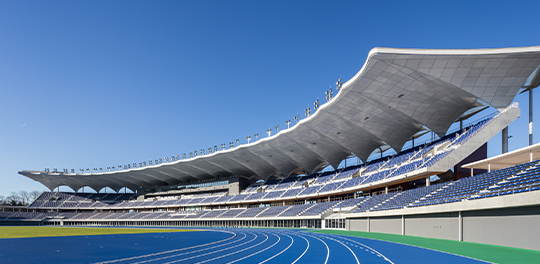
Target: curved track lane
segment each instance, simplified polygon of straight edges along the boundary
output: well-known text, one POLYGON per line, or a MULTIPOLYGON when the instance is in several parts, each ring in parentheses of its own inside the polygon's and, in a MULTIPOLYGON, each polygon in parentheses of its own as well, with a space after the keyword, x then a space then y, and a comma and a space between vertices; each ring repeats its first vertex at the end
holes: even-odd
POLYGON ((146 256, 138 256, 131 258, 108 261, 103 263, 131 263, 135 264, 152 263, 170 264, 175 263, 291 263, 329 264, 342 263, 434 263, 487 263, 482 261, 437 251, 411 246, 389 242, 337 235, 313 233, 296 230, 264 229, 210 229, 210 231, 219 231, 234 232, 235 238, 215 244, 202 246, 196 249, 186 252, 158 253, 146 256))
POLYGON ((483 261, 437 251, 390 242, 330 234, 315 233, 289 229, 215 229, 201 231, 155 234, 73 237, 22 239, 0 239, 0 263, 11 263, 14 259, 19 263, 101 263, 130 264, 219 263, 307 263, 311 264, 378 263, 487 263, 483 261), (70 250, 56 250, 62 247, 70 250))

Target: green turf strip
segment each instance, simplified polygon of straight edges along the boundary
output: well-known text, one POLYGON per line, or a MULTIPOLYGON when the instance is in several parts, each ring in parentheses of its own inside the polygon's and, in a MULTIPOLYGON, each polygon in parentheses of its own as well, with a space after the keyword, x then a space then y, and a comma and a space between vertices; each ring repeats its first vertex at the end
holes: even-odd
POLYGON ((311 232, 352 236, 393 242, 421 247, 445 252, 495 263, 540 263, 540 251, 529 250, 523 249, 499 246, 450 240, 398 235, 378 233, 353 231, 325 230, 316 230, 311 232))
POLYGON ((97 235, 122 234, 152 233, 180 232, 189 231, 194 231, 196 230, 174 229, 156 229, 122 228, 90 228, 68 227, 28 227, 6 226, 0 226, 0 239, 5 238, 17 238, 40 237, 76 236, 97 235))

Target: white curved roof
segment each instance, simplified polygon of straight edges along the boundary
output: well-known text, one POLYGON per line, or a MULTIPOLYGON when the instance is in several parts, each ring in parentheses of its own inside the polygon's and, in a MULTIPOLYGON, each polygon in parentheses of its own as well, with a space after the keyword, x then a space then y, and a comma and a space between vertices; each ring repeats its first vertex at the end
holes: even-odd
POLYGON ((346 157, 353 154, 365 161, 372 151, 382 145, 388 145, 399 151, 407 140, 424 127, 431 129, 440 136, 444 135, 455 120, 468 110, 488 104, 498 109, 507 107, 526 80, 540 64, 540 46, 514 48, 445 50, 377 48, 371 50, 363 67, 355 76, 344 84, 340 92, 329 102, 323 105, 313 114, 289 129, 282 130, 277 134, 250 144, 189 159, 121 171, 77 174, 22 171, 18 173, 40 182, 51 189, 65 185, 77 190, 85 185, 97 190, 107 186, 117 191, 124 186, 134 190, 142 186, 174 185, 197 179, 210 179, 218 176, 241 175, 265 179, 270 176, 276 176, 315 172, 330 164, 335 167, 346 157))

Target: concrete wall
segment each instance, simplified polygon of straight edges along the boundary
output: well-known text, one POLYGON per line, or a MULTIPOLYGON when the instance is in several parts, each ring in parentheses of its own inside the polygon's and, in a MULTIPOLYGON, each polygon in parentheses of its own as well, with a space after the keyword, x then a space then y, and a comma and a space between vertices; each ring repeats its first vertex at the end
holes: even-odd
POLYGON ((395 234, 402 234, 402 217, 400 216, 396 216, 394 217, 384 217, 370 218, 370 232, 386 233, 395 234))
POLYGON ((507 208, 503 209, 479 211, 463 212, 463 240, 465 241, 523 248, 527 249, 540 250, 540 205, 535 207, 517 208, 507 208))
POLYGON ((458 240, 459 238, 458 227, 459 229, 458 213, 440 213, 442 214, 420 215, 411 215, 405 217, 405 234, 415 236, 444 239, 458 240))
POLYGON ((461 232, 463 241, 505 246, 536 250, 540 250, 540 205, 534 206, 492 209, 486 210, 474 210, 461 212, 462 226, 460 230, 460 212, 453 212, 404 215, 404 231, 402 224, 402 216, 375 216, 346 219, 346 230, 398 234, 402 234, 414 236, 443 239, 459 240, 461 232))

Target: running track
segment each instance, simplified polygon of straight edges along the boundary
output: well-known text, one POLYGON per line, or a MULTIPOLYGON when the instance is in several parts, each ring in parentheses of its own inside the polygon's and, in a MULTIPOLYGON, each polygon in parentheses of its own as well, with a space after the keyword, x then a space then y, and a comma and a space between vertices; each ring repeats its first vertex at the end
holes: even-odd
POLYGON ((486 263, 482 261, 436 251, 389 242, 353 237, 314 233, 297 230, 275 229, 210 229, 206 231, 167 233, 89 236, 42 238, 0 239, 0 263, 126 263, 136 264, 177 263, 325 263, 486 263))

